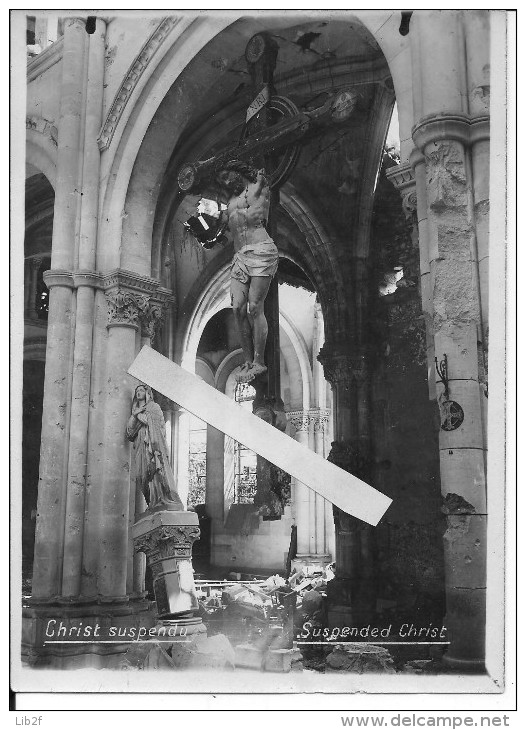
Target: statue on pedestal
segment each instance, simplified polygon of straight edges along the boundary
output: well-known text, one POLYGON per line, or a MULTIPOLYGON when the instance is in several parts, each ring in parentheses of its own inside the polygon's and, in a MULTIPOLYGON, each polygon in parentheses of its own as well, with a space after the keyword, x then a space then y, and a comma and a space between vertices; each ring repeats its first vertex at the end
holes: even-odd
POLYGON ((170 464, 166 439, 164 415, 160 407, 154 400, 151 388, 146 385, 138 385, 135 390, 132 406, 132 413, 127 423, 126 436, 130 441, 134 442, 135 460, 135 477, 137 486, 145 497, 148 507, 148 512, 163 510, 173 510, 184 511, 184 507, 177 492, 173 475, 170 464))

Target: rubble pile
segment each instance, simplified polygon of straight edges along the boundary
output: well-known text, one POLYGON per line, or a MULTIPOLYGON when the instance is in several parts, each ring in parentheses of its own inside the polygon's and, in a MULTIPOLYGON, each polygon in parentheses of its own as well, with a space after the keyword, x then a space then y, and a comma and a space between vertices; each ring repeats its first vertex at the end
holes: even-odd
MULTIPOLYGON (((285 672, 302 668, 303 660, 314 657, 314 665, 316 669, 319 647, 295 647, 296 638, 304 622, 309 620, 320 627, 326 625, 325 590, 328 581, 335 577, 331 566, 307 566, 294 571, 288 580, 278 574, 265 578, 235 573, 231 573, 228 580, 209 581, 197 580, 196 585, 201 617, 207 628, 209 635, 220 634, 226 636, 234 647, 236 667, 285 672)), ((321 656, 323 661, 328 650, 322 648, 321 656)))

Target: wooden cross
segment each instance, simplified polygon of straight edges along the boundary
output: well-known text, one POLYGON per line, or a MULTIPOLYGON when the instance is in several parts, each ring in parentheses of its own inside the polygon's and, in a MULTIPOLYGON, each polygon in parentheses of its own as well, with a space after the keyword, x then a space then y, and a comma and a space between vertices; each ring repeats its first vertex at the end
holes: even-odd
MULTIPOLYGON (((358 94, 348 89, 331 94, 323 105, 312 111, 300 112, 290 100, 275 96, 274 75, 279 46, 268 33, 262 32, 253 36, 247 44, 245 56, 252 83, 254 99, 247 112, 246 139, 237 146, 230 145, 208 160, 183 165, 177 175, 180 191, 187 192, 198 184, 199 180, 214 175, 230 159, 250 160, 256 167, 264 167, 269 175, 271 186, 270 208, 267 229, 270 236, 276 241, 277 231, 277 210, 279 203, 279 188, 293 170, 300 151, 299 143, 324 130, 327 126, 346 121, 354 109, 358 94), (280 113, 284 116, 280 122, 273 124, 273 115, 280 113), (285 153, 278 162, 277 153, 285 153)), ((265 352, 267 372, 251 381, 256 391, 253 409, 259 416, 285 430, 284 404, 281 398, 280 375, 279 311, 278 280, 277 275, 272 282, 264 304, 264 309, 268 324, 268 333, 265 352)), ((258 493, 264 493, 270 488, 270 465, 258 458, 258 493)))

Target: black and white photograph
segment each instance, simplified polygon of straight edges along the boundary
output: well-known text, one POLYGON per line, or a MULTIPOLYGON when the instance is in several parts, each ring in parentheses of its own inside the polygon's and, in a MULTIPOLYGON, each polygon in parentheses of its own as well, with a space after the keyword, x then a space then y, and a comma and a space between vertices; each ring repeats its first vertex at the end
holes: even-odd
POLYGON ((130 693, 130 703, 149 693, 267 696, 262 710, 282 695, 358 695, 359 709, 387 694, 414 696, 420 710, 437 709, 433 696, 449 695, 469 709, 468 697, 484 697, 500 709, 515 683, 505 668, 514 629, 514 554, 505 529, 515 520, 514 485, 506 468, 506 420, 510 415, 510 282, 515 253, 514 230, 509 218, 512 89, 510 63, 515 11, 492 9, 349 9, 284 10, 11 10, 11 645, 11 688, 15 694, 45 693, 51 709, 55 693, 92 693, 130 693))

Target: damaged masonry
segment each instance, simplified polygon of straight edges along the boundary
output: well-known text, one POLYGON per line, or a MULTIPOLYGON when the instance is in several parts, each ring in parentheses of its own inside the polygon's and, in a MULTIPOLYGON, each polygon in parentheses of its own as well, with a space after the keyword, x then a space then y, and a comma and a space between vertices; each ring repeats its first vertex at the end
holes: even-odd
MULTIPOLYGON (((487 585, 488 453, 489 261, 490 36, 500 28, 492 10, 361 11, 330 13, 160 14, 91 16, 21 14, 27 41, 26 180, 25 190, 22 487, 22 629, 20 659, 24 668, 133 670, 238 669, 309 676, 332 673, 461 675, 486 673, 486 625, 487 585)), ((492 264, 505 258, 497 240, 492 264)))

